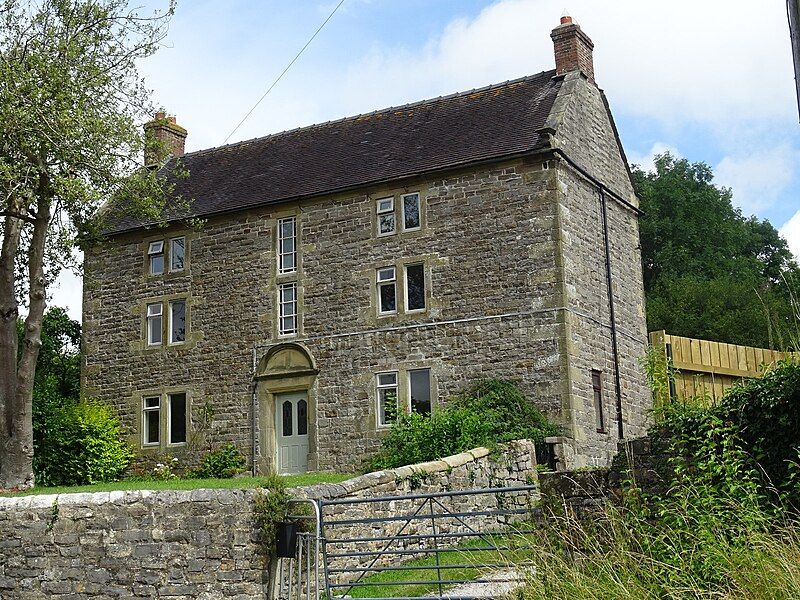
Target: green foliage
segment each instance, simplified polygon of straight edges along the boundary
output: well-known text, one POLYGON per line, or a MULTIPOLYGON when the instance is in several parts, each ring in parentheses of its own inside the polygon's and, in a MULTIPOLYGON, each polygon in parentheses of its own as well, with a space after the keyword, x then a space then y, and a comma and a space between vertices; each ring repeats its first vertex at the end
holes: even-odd
POLYGON ((670 400, 670 383, 674 382, 674 378, 677 371, 671 359, 668 358, 664 352, 651 345, 648 345, 642 364, 648 383, 653 395, 654 410, 658 412, 670 400))
POLYGON ((86 400, 48 404, 43 413, 45 421, 45 432, 40 431, 35 449, 34 464, 38 480, 43 485, 81 485, 113 480, 119 477, 133 458, 132 450, 121 438, 120 424, 110 407, 97 401, 86 400))
MULTIPOLYGON (((791 360, 787 360, 778 363, 767 370, 762 378, 751 380, 726 394, 716 411, 737 430, 741 446, 758 466, 768 484, 786 492, 796 489, 798 456, 800 452, 800 364, 791 360)), ((794 502, 800 501, 800 495, 794 495, 794 502)))
POLYGON ((666 330, 672 334, 761 347, 788 347, 797 321, 792 305, 792 295, 796 297, 799 283, 798 268, 785 241, 769 222, 743 216, 740 210, 733 207, 731 190, 713 185, 713 173, 708 165, 675 158, 667 153, 656 158, 656 173, 633 169, 633 181, 644 212, 640 225, 648 330, 666 330))
POLYGON ((266 492, 257 492, 254 499, 254 516, 256 526, 261 536, 260 540, 262 548, 265 554, 269 555, 274 554, 277 531, 277 524, 287 520, 290 496, 286 491, 285 481, 277 475, 270 475, 264 485, 266 492))
POLYGON ((432 460, 481 446, 492 448, 500 443, 518 439, 530 439, 537 441, 559 433, 558 427, 549 422, 542 413, 527 400, 513 382, 492 379, 482 381, 461 395, 454 398, 428 415, 415 413, 401 414, 385 439, 380 450, 369 462, 370 469, 383 469, 432 460))
POLYGON ((208 452, 202 460, 200 466, 196 469, 191 471, 191 476, 197 478, 230 478, 239 473, 243 472, 246 466, 246 459, 239 451, 233 443, 229 443, 224 446, 216 450, 208 452))
POLYGON ((693 403, 664 405, 659 434, 668 440, 670 474, 669 491, 661 496, 648 497, 634 487, 623 494, 622 506, 607 506, 601 517, 586 521, 564 512, 552 517, 535 547, 537 571, 524 592, 526 598, 624 599, 633 598, 682 598, 767 599, 800 597, 800 532, 797 527, 798 471, 797 453, 800 437, 800 365, 786 360, 769 370, 762 379, 751 380, 729 392, 719 404, 705 407, 693 403))

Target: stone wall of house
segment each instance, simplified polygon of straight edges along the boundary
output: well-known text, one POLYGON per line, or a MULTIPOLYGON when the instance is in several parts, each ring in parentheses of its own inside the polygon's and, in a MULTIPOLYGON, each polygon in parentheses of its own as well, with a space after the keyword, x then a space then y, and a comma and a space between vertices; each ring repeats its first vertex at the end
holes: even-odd
MULTIPOLYGON (((0 597, 8 600, 49 598, 94 599, 139 597, 146 598, 263 598, 270 590, 268 562, 260 548, 253 518, 255 490, 222 489, 185 491, 129 491, 0 498, 0 597)), ((289 490, 294 497, 331 500, 406 495, 410 493, 452 491, 491 487, 512 487, 536 482, 536 464, 533 443, 523 440, 505 445, 493 454, 483 447, 437 461, 368 474, 337 484, 325 484, 289 490)), ((387 502, 323 507, 326 518, 364 519, 388 514, 396 517, 413 508, 410 501, 387 502)), ((497 507, 499 494, 485 496, 465 495, 452 502, 442 497, 442 504, 465 513, 497 507)), ((375 535, 371 523, 326 529, 331 539, 375 535)), ((504 506, 528 507, 536 495, 512 495, 504 506)), ((357 560, 334 560, 333 566, 362 565, 357 560)), ((450 521, 439 533, 464 526, 450 521)), ((476 517, 465 517, 465 522, 475 525, 476 517)), ((483 531, 493 524, 481 521, 483 531)), ((383 532, 391 536, 391 522, 383 532)), ((409 531, 418 529, 421 524, 415 523, 409 531)))
MULTIPOLYGON (((141 453, 155 461, 167 453, 192 462, 191 451, 233 441, 250 456, 252 433, 252 349, 262 356, 272 345, 285 342, 275 333, 276 261, 273 235, 278 217, 296 214, 300 238, 301 333, 295 339, 308 347, 320 371, 310 391, 318 419, 312 425, 317 443, 311 468, 345 471, 357 470, 366 454, 378 447, 384 432, 377 427, 375 373, 397 369, 403 397, 408 368, 430 367, 435 404, 481 378, 497 376, 518 380, 527 396, 559 420, 568 400, 564 395, 564 333, 558 312, 560 298, 555 239, 554 171, 542 170, 541 161, 519 161, 407 184, 405 191, 421 191, 424 204, 422 230, 378 238, 374 234, 375 200, 396 190, 383 188, 306 203, 266 208, 210 221, 199 231, 171 229, 118 236, 87 254, 84 299, 84 391, 115 404, 134 445, 141 446, 141 405, 143 395, 187 391, 192 409, 191 446, 143 449, 141 453), (428 308, 424 313, 378 317, 376 308, 375 271, 378 267, 423 261, 427 268, 428 308), (147 302, 180 297, 188 298, 188 343, 149 349, 145 342, 145 314, 147 302), (154 277, 145 274, 148 242, 186 234, 189 260, 185 272, 154 277), (210 420, 202 418, 205 407, 212 407, 210 420)), ((274 406, 259 402, 255 415, 258 421, 274 411, 274 406)))
MULTIPOLYGON (((600 193, 596 186, 564 161, 558 162, 560 246, 565 283, 567 355, 569 359, 567 384, 571 398, 569 426, 571 439, 562 450, 567 468, 607 464, 616 452, 619 439, 611 323, 605 257, 603 217, 600 193), (591 370, 600 371, 603 390, 602 433, 598 433, 600 422, 595 407, 591 370)), ((650 397, 641 365, 647 346, 645 311, 638 219, 635 211, 623 205, 606 192, 606 210, 621 383, 623 433, 625 438, 635 438, 645 434, 650 397)), ((566 76, 548 125, 556 129, 552 143, 565 150, 571 159, 615 193, 635 206, 639 203, 634 194, 622 151, 601 91, 577 72, 566 76)))

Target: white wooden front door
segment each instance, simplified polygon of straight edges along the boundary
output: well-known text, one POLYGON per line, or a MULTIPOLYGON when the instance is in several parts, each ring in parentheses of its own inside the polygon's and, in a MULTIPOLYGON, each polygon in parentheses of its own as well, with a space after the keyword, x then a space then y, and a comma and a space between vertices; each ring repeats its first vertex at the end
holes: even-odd
POLYGON ((306 392, 295 392, 276 395, 276 407, 277 469, 279 474, 305 473, 308 469, 308 401, 306 392))

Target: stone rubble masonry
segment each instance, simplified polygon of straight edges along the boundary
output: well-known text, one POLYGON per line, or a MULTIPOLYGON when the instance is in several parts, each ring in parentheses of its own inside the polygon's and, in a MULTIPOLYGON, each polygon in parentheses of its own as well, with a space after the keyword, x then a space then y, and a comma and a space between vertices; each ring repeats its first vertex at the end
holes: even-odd
MULTIPOLYGON (((441 403, 484 377, 516 380, 525 396, 564 428, 562 456, 567 457, 566 468, 608 464, 617 445, 616 398, 600 208, 597 190, 556 157, 542 155, 503 161, 371 188, 210 218, 199 231, 176 226, 117 235, 85 253, 82 390, 113 405, 145 464, 173 455, 190 466, 203 451, 231 441, 263 471, 274 469, 274 394, 266 389, 276 381, 253 380, 253 351, 258 363, 270 349, 289 340, 303 344, 316 368, 309 387, 309 469, 354 472, 380 445, 386 431, 377 427, 375 375, 382 371, 399 371, 400 398, 405 399, 409 369, 431 368, 433 404, 441 403), (141 447, 142 396, 186 391, 190 408, 190 445, 149 449, 141 447), (402 265, 422 262, 426 266, 427 311, 378 317, 376 307, 376 268, 398 266, 398 298, 402 299, 402 265), (187 299, 187 343, 148 349, 144 339, 147 302, 187 299), (375 199, 405 192, 421 192, 423 217, 421 230, 376 237, 375 199), (145 256, 149 241, 186 235, 188 264, 184 272, 148 277, 145 256), (276 275, 275 231, 278 218, 296 215, 299 235, 299 271, 289 277, 276 275), (297 280, 302 326, 297 338, 282 339, 276 334, 277 286, 284 280, 297 280), (605 432, 596 431, 590 370, 599 369, 603 375, 605 432), (203 427, 203 415, 214 414, 203 427)), ((647 345, 638 225, 635 213, 609 200, 608 213, 621 368, 623 415, 626 436, 642 435, 649 396, 639 363, 647 345)), ((599 89, 578 72, 567 74, 549 117, 546 138, 622 196, 636 202, 605 100, 599 89)))
POLYGON ((606 506, 620 500, 625 486, 634 483, 647 496, 657 496, 666 493, 673 472, 670 467, 669 434, 663 430, 653 430, 646 436, 621 442, 618 447, 618 453, 609 467, 580 470, 539 473, 539 481, 542 504, 542 517, 547 518, 549 509, 561 514, 566 510, 581 518, 593 519, 602 515, 606 506))
MULTIPOLYGON (((203 489, 188 491, 128 491, 13 497, 0 497, 0 597, 6 600, 50 598, 70 599, 149 598, 201 599, 224 598, 248 599, 265 596, 269 589, 269 565, 258 544, 259 537, 254 527, 253 500, 257 490, 203 489)), ((323 484, 290 490, 294 498, 356 498, 495 486, 509 487, 536 481, 535 446, 524 439, 503 446, 495 453, 479 448, 441 460, 368 474, 337 484, 323 484)), ((382 504, 360 504, 345 512, 354 518, 368 518, 389 510, 396 515, 405 508, 402 500, 388 508, 382 504)), ((486 500, 464 495, 458 507, 468 511, 486 507, 486 500)), ((348 534, 363 535, 372 530, 369 525, 349 527, 348 534)))

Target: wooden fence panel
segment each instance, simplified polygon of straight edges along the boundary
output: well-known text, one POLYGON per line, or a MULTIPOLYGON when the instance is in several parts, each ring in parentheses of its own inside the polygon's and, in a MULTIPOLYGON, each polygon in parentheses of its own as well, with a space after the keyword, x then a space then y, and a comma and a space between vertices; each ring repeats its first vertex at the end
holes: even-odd
POLYGON ((650 332, 650 345, 664 356, 669 357, 675 370, 673 385, 670 386, 669 399, 678 399, 689 400, 697 398, 710 402, 718 401, 732 386, 747 379, 761 376, 766 366, 789 356, 790 354, 769 349, 757 348, 670 335, 663 331, 650 332))

